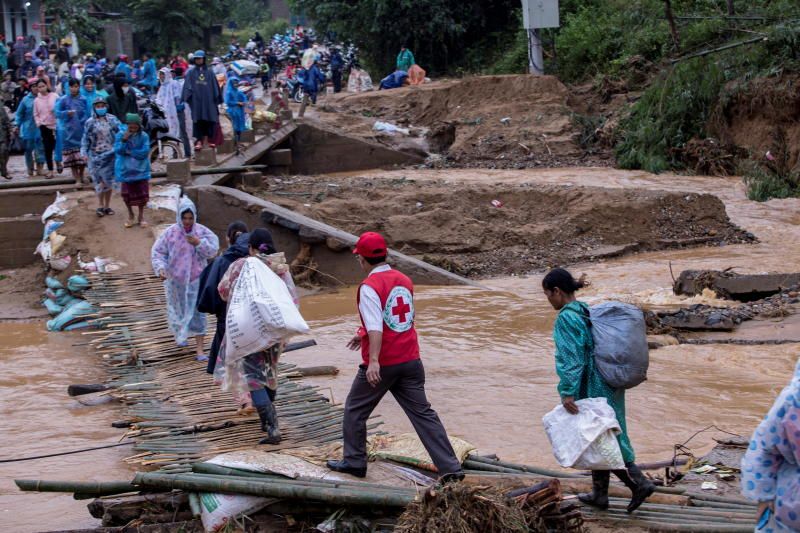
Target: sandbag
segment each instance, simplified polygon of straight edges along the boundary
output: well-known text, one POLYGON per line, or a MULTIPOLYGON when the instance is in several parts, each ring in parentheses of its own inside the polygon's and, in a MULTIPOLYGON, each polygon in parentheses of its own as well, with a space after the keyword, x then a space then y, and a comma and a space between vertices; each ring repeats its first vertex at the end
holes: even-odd
POLYGON ((542 421, 556 459, 561 466, 579 469, 600 470, 609 470, 624 469, 625 467, 618 441, 616 436, 621 430, 614 411, 604 397, 579 400, 575 402, 579 409, 579 413, 575 415, 568 413, 563 405, 559 405, 543 417, 542 421))
POLYGON ((45 280, 45 283, 48 288, 53 290, 58 289, 63 289, 64 287, 62 283, 57 279, 53 277, 48 276, 45 280))
MULTIPOLYGON (((370 438, 370 458, 375 457, 413 466, 425 470, 437 472, 436 466, 417 435, 408 433, 395 436, 375 436, 370 438)), ((462 439, 448 435, 449 440, 459 462, 461 464, 476 447, 462 439)))
POLYGON ((256 257, 251 257, 246 259, 231 294, 226 319, 226 334, 225 347, 226 361, 231 362, 267 348, 278 342, 287 340, 295 335, 307 333, 309 328, 296 306, 292 296, 283 280, 256 257))
POLYGON ((90 287, 90 283, 88 279, 82 276, 78 275, 73 275, 68 278, 67 283, 67 287, 69 291, 74 292, 80 292, 90 287))
POLYGON ((63 311, 63 306, 59 305, 54 301, 49 298, 45 298, 42 303, 46 308, 49 314, 54 317, 63 311))
POLYGON ((240 516, 254 513, 276 500, 257 496, 234 494, 200 493, 201 511, 201 520, 206 532, 211 533, 222 530, 227 524, 240 516))
POLYGON ((61 331, 65 328, 73 324, 83 321, 82 317, 90 314, 94 312, 93 306, 88 302, 84 300, 80 300, 68 306, 65 306, 64 310, 57 316, 51 320, 47 322, 47 327, 48 331, 61 331))
POLYGON ((603 378, 611 387, 626 389, 634 387, 646 380, 649 363, 649 355, 645 319, 642 311, 636 306, 619 302, 607 302, 589 308, 594 348, 595 366, 603 378))

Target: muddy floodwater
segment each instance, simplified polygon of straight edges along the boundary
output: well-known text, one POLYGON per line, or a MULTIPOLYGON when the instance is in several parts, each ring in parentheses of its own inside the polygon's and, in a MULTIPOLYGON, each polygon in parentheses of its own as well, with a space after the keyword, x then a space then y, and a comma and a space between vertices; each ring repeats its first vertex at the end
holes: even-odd
MULTIPOLYGON (((555 466, 540 418, 558 403, 551 331, 555 314, 541 294, 539 274, 482 281, 486 289, 463 287, 419 287, 417 294, 417 320, 430 400, 451 433, 474 443, 482 452, 495 453, 510 461, 555 466)), ((573 266, 575 273, 587 272, 594 285, 581 296, 591 303, 611 298, 661 306, 680 305, 681 300, 671 296, 670 261, 675 274, 686 268, 736 268, 739 272, 799 271, 800 265, 800 200, 784 200, 758 204, 746 201, 740 180, 649 174, 602 169, 566 169, 539 171, 400 171, 376 174, 377 178, 441 179, 549 183, 643 188, 715 193, 725 202, 731 220, 761 239, 758 244, 643 253, 601 263, 573 266)), ((674 444, 682 442, 709 424, 748 436, 787 381, 800 353, 800 343, 776 346, 682 345, 652 351, 649 380, 627 394, 630 433, 639 461, 669 459, 674 444)), ((0 329, 2 408, 0 423, 4 458, 39 454, 112 442, 122 434, 108 425, 122 414, 113 406, 83 407, 65 395, 68 383, 101 381, 104 372, 85 348, 69 348, 81 336, 43 333, 43 324, 7 323, 0 329)), ((132 475, 120 460, 127 455, 124 448, 22 463, 0 464, 0 523, 9 531, 35 531, 92 525, 83 502, 75 502, 68 496, 17 493, 10 479, 16 477, 63 479, 123 479, 132 475)), ((355 288, 303 298, 302 307, 318 346, 284 356, 300 366, 337 365, 340 375, 312 379, 338 402, 344 401, 361 356, 344 348, 357 327, 355 288)), ((384 422, 382 429, 394 433, 413 430, 394 400, 388 397, 375 411, 384 422)), ((696 437, 689 446, 700 455, 714 444, 711 431, 696 437)))
MULTIPOLYGON (((105 372, 83 346, 73 347, 73 343, 81 342, 84 336, 74 333, 48 333, 43 322, 7 322, 0 325, 0 395, 0 459, 28 457, 97 446, 118 441, 123 430, 111 428, 109 423, 123 416, 123 410, 115 405, 84 406, 66 395, 67 385, 74 383, 95 383, 103 380, 105 372)), ((99 524, 88 513, 85 501, 75 501, 71 494, 19 492, 12 479, 43 479, 96 480, 131 479, 132 473, 121 460, 130 453, 130 446, 31 461, 0 463, 0 530, 10 532, 25 532, 83 528, 99 524)))

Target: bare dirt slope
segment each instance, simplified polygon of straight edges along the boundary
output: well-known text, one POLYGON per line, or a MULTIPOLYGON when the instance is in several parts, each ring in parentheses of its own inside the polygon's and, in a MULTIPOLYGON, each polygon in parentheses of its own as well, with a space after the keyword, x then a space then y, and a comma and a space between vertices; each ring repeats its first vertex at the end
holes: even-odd
POLYGON ((290 178, 269 178, 266 188, 256 194, 309 216, 357 234, 364 231, 379 231, 386 235, 392 247, 463 275, 481 277, 526 273, 536 269, 617 255, 632 251, 728 242, 742 242, 753 238, 729 222, 723 202, 713 195, 594 187, 531 184, 471 185, 439 181, 389 180, 355 177, 296 177, 290 178))
POLYGON ((538 166, 562 166, 582 163, 609 164, 608 154, 598 157, 589 156, 580 145, 580 129, 573 119, 572 111, 568 105, 569 89, 553 76, 508 75, 473 77, 435 82, 421 86, 328 97, 318 110, 317 118, 349 133, 370 136, 387 143, 399 142, 397 135, 392 138, 370 131, 376 120, 388 121, 403 126, 423 127, 438 133, 446 125, 455 126, 455 136, 448 153, 448 162, 457 166, 497 168, 522 168, 538 166))

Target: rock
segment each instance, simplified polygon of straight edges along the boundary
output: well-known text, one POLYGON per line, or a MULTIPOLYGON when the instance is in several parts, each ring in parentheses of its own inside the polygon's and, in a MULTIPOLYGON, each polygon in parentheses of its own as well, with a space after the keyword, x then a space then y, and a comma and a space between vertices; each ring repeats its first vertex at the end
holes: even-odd
POLYGON ((326 246, 330 249, 334 251, 339 252, 347 250, 351 248, 351 246, 338 239, 334 237, 328 237, 325 241, 326 246))
POLYGON ((655 349, 662 348, 666 346, 670 346, 679 345, 678 339, 673 336, 669 335, 647 335, 648 347, 651 349, 655 349))
POLYGON ((300 226, 298 234, 301 242, 312 244, 317 244, 326 242, 326 236, 323 232, 310 228, 306 226, 300 226))

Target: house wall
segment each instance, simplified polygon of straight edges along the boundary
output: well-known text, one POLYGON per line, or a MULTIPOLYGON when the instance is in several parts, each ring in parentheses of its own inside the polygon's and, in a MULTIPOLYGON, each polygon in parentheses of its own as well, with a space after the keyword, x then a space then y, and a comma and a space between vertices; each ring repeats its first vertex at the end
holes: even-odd
POLYGON ((37 42, 41 40, 42 33, 41 28, 33 29, 34 23, 38 26, 41 22, 40 15, 40 0, 0 0, 0 26, 6 37, 6 42, 13 41, 20 35, 27 36, 32 35, 36 38, 37 42), (26 9, 25 5, 26 3, 31 3, 26 9))

